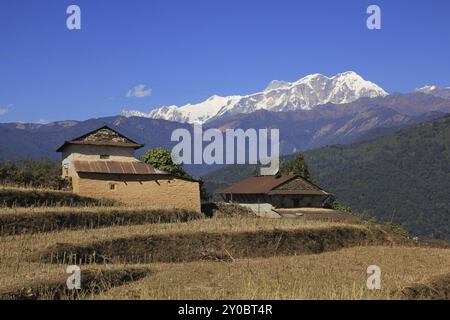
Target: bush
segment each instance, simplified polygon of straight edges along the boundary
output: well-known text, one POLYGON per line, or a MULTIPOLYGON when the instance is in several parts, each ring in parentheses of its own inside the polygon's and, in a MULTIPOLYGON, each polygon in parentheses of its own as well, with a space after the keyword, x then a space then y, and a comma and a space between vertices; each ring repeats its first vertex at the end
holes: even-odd
POLYGON ((237 204, 220 202, 213 202, 209 203, 202 204, 202 212, 208 217, 226 217, 247 216, 256 216, 256 214, 251 210, 243 206, 237 204))
POLYGON ((80 196, 69 192, 42 190, 12 188, 0 188, 0 207, 32 207, 67 206, 71 207, 78 206, 111 206, 117 204, 115 201, 107 199, 97 199, 80 196))
POLYGON ((61 178, 61 166, 60 162, 47 159, 11 160, 6 160, 0 161, 0 184, 5 185, 33 188, 42 188, 58 190, 69 188, 69 182, 61 178))
POLYGON ((72 230, 88 228, 97 228, 127 225, 150 224, 165 223, 186 222, 192 220, 201 219, 205 216, 198 212, 180 209, 167 210, 161 209, 142 209, 138 208, 134 209, 121 208, 97 207, 68 210, 67 208, 60 208, 44 208, 35 212, 20 210, 16 212, 0 214, 0 236, 7 235, 47 232, 67 229, 72 230))
POLYGON ((391 222, 387 222, 383 225, 390 231, 396 234, 407 237, 409 235, 408 233, 402 225, 396 224, 391 222))
POLYGON ((332 200, 331 202, 323 206, 326 208, 334 209, 335 210, 339 211, 343 213, 352 213, 352 209, 348 206, 344 205, 340 203, 335 200, 332 200))

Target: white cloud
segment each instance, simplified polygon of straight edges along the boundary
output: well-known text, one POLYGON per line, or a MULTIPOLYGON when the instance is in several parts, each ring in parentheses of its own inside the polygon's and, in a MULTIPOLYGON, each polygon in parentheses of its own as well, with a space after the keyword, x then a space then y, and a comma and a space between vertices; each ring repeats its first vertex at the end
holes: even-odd
POLYGON ((9 112, 11 110, 9 109, 13 107, 13 104, 10 104, 5 107, 0 107, 0 116, 2 116, 9 112))
POLYGON ((140 84, 129 90, 126 96, 128 97, 143 98, 151 95, 152 91, 152 89, 150 88, 146 88, 146 85, 142 84, 140 84))

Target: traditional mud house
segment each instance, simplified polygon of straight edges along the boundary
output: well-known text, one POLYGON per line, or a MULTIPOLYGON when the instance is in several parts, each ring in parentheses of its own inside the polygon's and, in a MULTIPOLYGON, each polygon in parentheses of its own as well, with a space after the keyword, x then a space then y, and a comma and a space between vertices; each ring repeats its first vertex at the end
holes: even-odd
POLYGON ((62 173, 63 177, 71 180, 73 192, 80 195, 100 198, 113 199, 126 204, 143 205, 159 208, 180 208, 200 211, 200 192, 199 183, 194 180, 174 176, 154 168, 140 161, 135 158, 135 150, 143 147, 143 145, 135 142, 107 126, 105 126, 72 140, 66 142, 56 150, 62 153, 62 173))
POLYGON ((216 193, 221 195, 225 201, 238 203, 250 206, 264 203, 269 204, 276 208, 322 207, 324 201, 330 194, 311 182, 303 178, 299 175, 279 175, 275 176, 257 176, 248 178, 240 181, 216 193))

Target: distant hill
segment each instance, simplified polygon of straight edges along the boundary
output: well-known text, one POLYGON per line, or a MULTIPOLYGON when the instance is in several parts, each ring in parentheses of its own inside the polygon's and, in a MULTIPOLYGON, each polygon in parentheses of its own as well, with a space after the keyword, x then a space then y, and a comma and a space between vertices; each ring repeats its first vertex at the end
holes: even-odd
MULTIPOLYGON (((450 112, 450 100, 419 92, 407 94, 396 94, 373 98, 363 98, 351 103, 319 105, 310 110, 299 110, 283 112, 260 110, 250 113, 225 116, 204 124, 205 129, 212 128, 227 129, 240 128, 245 129, 276 128, 280 129, 280 153, 284 154, 313 149, 328 145, 346 144, 361 140, 370 139, 387 134, 399 129, 437 118, 450 112)), ((59 156, 54 150, 66 140, 74 138, 106 124, 128 136, 134 140, 146 144, 145 148, 137 151, 138 156, 147 149, 157 147, 171 148, 177 143, 169 141, 174 130, 180 128, 192 130, 192 124, 140 117, 113 116, 82 121, 60 121, 44 124, 0 123, 0 158, 29 158, 46 157, 57 160, 59 156)), ((220 165, 211 166, 205 165, 188 165, 184 167, 194 176, 199 176, 219 168, 220 165)))
POLYGON ((72 139, 104 125, 107 125, 119 131, 134 140, 146 144, 142 150, 138 150, 138 154, 149 148, 161 146, 170 147, 173 143, 170 142, 170 136, 173 131, 178 128, 190 128, 190 125, 163 120, 159 120, 133 117, 129 118, 118 116, 92 119, 84 121, 60 121, 47 124, 36 124, 6 123, 0 124, 0 158, 16 157, 21 158, 27 157, 31 158, 42 157, 47 157, 53 159, 58 159, 59 155, 54 150, 66 140, 72 139))
MULTIPOLYGON (((347 145, 329 146, 306 152, 305 155, 314 181, 325 189, 334 193, 339 201, 351 206, 355 211, 365 212, 374 217, 379 221, 389 221, 402 224, 411 234, 441 239, 450 239, 450 114, 441 118, 405 129, 370 140, 347 145)), ((210 190, 217 189, 251 175, 253 169, 248 166, 228 166, 206 175, 207 186, 210 190)))
POLYGON ((444 87, 430 86, 426 86, 416 90, 416 92, 420 92, 424 93, 438 97, 446 99, 450 99, 450 87, 444 87))

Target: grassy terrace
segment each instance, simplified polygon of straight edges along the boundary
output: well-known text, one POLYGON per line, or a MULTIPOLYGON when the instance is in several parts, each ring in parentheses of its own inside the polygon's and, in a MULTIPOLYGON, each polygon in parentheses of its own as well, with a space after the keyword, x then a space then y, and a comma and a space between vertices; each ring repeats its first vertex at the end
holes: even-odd
MULTIPOLYGON (((414 287, 415 283, 427 283, 435 275, 450 274, 450 249, 414 248, 376 246, 347 248, 339 251, 328 252, 317 255, 281 256, 267 258, 241 259, 231 262, 198 261, 186 263, 159 263, 139 265, 93 265, 82 267, 83 274, 95 272, 115 272, 131 274, 128 281, 113 280, 103 277, 98 277, 97 292, 88 291, 79 297, 85 299, 383 299, 404 298, 400 291, 406 287, 414 287), (378 291, 369 291, 365 286, 367 278, 366 267, 374 262, 382 269, 382 289, 378 291), (144 276, 140 273, 142 270, 146 270, 144 276)), ((26 263, 21 265, 2 266, 2 274, 0 285, 3 291, 15 291, 19 288, 26 292, 39 292, 40 298, 54 298, 58 287, 65 284, 67 277, 64 265, 26 263)))
MULTIPOLYGON (((74 231, 66 230, 55 232, 41 233, 7 236, 2 236, 0 243, 0 266, 2 273, 0 280, 0 288, 13 288, 24 287, 28 284, 49 282, 53 279, 67 278, 64 264, 50 264, 44 260, 40 261, 35 259, 35 253, 62 244, 83 245, 119 239, 132 239, 145 236, 153 237, 166 236, 189 235, 197 236, 205 233, 222 234, 231 233, 285 230, 319 230, 345 226, 358 229, 365 229, 365 226, 352 226, 340 223, 331 223, 316 221, 302 221, 291 219, 283 219, 273 220, 253 218, 236 217, 230 218, 193 220, 185 223, 149 224, 129 226, 121 226, 93 229, 88 228, 74 231)), ((116 268, 124 265, 118 262, 113 265, 109 264, 89 265, 88 268, 116 268)), ((200 249, 189 247, 181 247, 187 250, 200 249)), ((128 253, 132 255, 133 251, 128 253)), ((197 260, 201 259, 200 255, 197 260)))
POLYGON ((221 208, 226 213, 210 219, 197 213, 120 207, 91 206, 55 207, 0 208, 0 299, 18 298, 43 299, 304 299, 384 299, 416 297, 424 291, 427 298, 445 295, 450 277, 450 250, 448 245, 440 246, 413 242, 378 225, 364 222, 334 222, 296 218, 266 219, 243 215, 234 207, 221 208), (77 263, 82 269, 83 290, 75 293, 66 289, 66 265, 77 263), (380 266, 382 271, 382 289, 378 291, 366 290, 366 267, 373 264, 380 266), (405 286, 416 295, 400 295, 405 286), (429 286, 432 276, 443 276, 429 286))
POLYGON ((0 186, 0 207, 28 207, 51 206, 55 206, 59 207, 64 206, 70 207, 83 206, 107 206, 114 205, 114 202, 110 200, 102 200, 79 196, 70 192, 45 189, 35 189, 7 186, 0 186))
POLYGON ((259 232, 257 231, 294 230, 306 230, 339 227, 348 227, 362 230, 367 228, 362 225, 354 225, 342 223, 336 223, 317 221, 305 221, 293 219, 267 219, 239 217, 232 217, 234 218, 208 219, 196 220, 185 222, 162 224, 148 224, 128 226, 119 226, 95 229, 87 228, 80 230, 73 231, 69 230, 63 230, 58 232, 38 233, 22 235, 5 236, 1 237, 0 250, 0 254, 2 261, 7 260, 25 260, 29 259, 29 254, 39 249, 49 247, 58 243, 87 244, 97 241, 104 241, 121 238, 130 238, 144 236, 191 234, 208 233, 259 232))
POLYGON ((142 208, 138 207, 134 208, 120 207, 87 207, 47 207, 25 208, 0 208, 0 235, 11 235, 29 233, 38 233, 71 229, 90 229, 127 225, 179 222, 183 222, 195 219, 205 218, 201 213, 184 210, 156 210, 153 208, 142 208))
POLYGON ((101 294, 95 299, 383 299, 406 298, 397 291, 414 283, 427 283, 431 275, 450 274, 450 249, 412 248, 376 246, 374 247, 355 247, 314 255, 249 259, 239 260, 233 263, 197 262, 178 264, 160 264, 152 265, 153 275, 121 287, 114 288, 101 294), (373 291, 366 288, 367 275, 366 270, 370 264, 377 264, 382 269, 382 289, 373 291))

